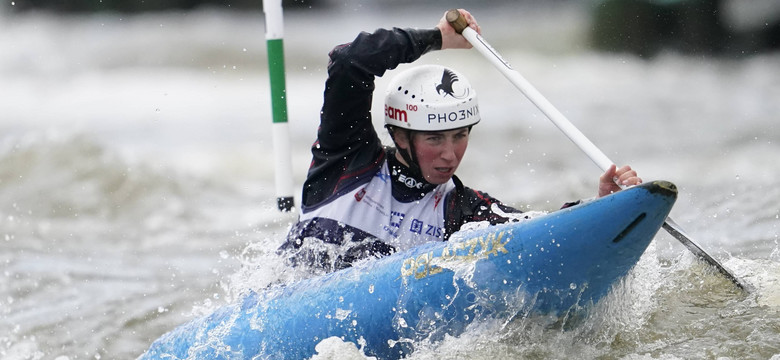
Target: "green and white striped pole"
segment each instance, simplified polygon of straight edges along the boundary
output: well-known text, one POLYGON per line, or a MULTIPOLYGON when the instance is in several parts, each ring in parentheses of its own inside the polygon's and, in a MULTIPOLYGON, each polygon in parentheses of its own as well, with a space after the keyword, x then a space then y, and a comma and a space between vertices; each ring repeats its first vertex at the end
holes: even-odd
POLYGON ((294 205, 293 184, 289 129, 287 118, 287 108, 283 40, 283 23, 282 0, 263 0, 263 10, 265 14, 265 22, 268 57, 268 61, 271 90, 273 151, 275 160, 275 184, 278 209, 284 212, 290 212, 294 205))

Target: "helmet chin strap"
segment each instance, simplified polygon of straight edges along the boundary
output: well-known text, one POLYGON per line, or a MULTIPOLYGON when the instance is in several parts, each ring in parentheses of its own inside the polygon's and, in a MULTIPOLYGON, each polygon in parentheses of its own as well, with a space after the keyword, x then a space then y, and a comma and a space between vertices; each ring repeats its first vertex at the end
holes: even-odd
POLYGON ((407 130, 409 147, 406 149, 401 148, 396 140, 396 135, 394 132, 395 128, 392 126, 386 126, 391 138, 395 144, 398 152, 406 163, 411 175, 417 179, 426 181, 423 175, 417 159, 416 153, 412 139, 414 132, 413 130, 407 130))

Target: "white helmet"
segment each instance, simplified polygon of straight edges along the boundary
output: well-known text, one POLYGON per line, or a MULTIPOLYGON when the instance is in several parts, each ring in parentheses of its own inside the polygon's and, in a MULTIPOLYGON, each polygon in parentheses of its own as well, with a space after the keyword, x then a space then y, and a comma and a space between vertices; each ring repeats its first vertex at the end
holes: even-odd
POLYGON ((455 70, 439 65, 424 65, 407 70, 396 76, 389 85, 385 98, 385 123, 400 128, 419 131, 439 131, 455 129, 473 125, 479 122, 480 118, 476 94, 467 79, 455 70))

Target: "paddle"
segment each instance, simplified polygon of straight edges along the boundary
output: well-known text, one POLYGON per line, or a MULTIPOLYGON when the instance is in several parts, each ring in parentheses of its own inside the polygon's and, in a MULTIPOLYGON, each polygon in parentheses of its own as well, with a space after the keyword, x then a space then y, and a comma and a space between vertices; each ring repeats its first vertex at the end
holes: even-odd
MULTIPOLYGON (((456 8, 447 12, 446 19, 455 30, 462 35, 485 57, 542 112, 604 172, 614 163, 581 132, 532 85, 520 74, 516 71, 474 30, 469 28, 466 20, 456 8)), ((717 270, 742 290, 750 292, 746 285, 694 242, 671 218, 668 217, 662 227, 684 245, 694 254, 717 270)))

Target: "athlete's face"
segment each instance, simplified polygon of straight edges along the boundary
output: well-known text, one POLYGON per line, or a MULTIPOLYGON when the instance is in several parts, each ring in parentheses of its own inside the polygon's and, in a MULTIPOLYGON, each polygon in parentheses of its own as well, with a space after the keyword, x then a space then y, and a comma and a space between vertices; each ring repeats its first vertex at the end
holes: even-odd
MULTIPOLYGON (((468 145, 469 135, 469 128, 461 128, 457 129, 438 132, 414 132, 412 139, 421 171, 426 181, 433 184, 442 184, 448 181, 453 176, 459 165, 468 145)), ((398 145, 403 148, 408 148, 405 144, 399 143, 398 145)))

